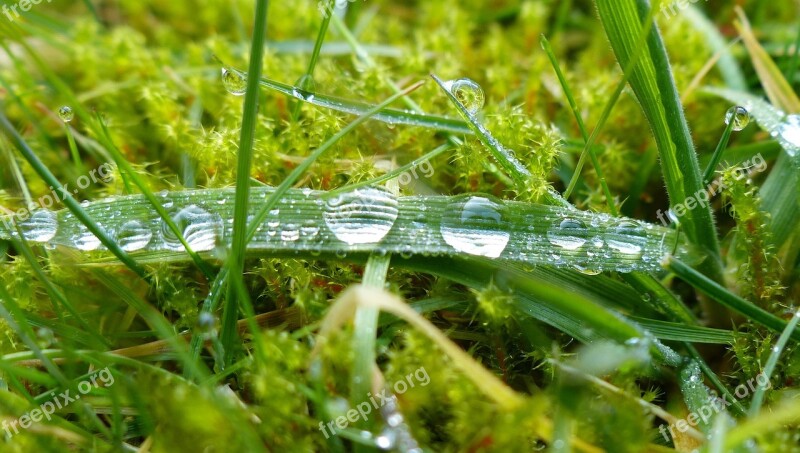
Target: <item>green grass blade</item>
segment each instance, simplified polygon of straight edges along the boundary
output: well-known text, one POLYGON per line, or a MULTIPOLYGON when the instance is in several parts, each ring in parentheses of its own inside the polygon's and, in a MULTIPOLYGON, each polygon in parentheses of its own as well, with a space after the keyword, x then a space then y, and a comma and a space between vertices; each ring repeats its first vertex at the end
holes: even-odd
MULTIPOLYGON (((253 149, 258 114, 259 86, 263 63, 264 43, 266 39, 268 0, 257 0, 256 5, 253 34, 250 55, 250 62, 247 75, 247 85, 244 102, 237 161, 236 187, 233 220, 233 229, 230 247, 230 255, 227 265, 234 280, 241 281, 244 268, 244 252, 247 240, 248 210, 250 187, 250 173, 252 165, 253 149)), ((226 352, 232 347, 235 337, 239 311, 239 301, 235 295, 234 286, 229 286, 227 301, 224 308, 220 340, 226 354, 224 362, 227 365, 233 362, 233 355, 226 352)))
MULTIPOLYGON (((776 343, 771 349, 770 355, 761 373, 769 381, 777 365, 778 360, 786 347, 800 320, 800 311, 796 311, 793 317, 779 337, 776 343)), ((772 386, 759 385, 754 394, 747 415, 751 418, 758 416, 766 391, 772 386)))
MULTIPOLYGON (((650 125, 658 147, 663 174, 671 204, 678 204, 703 190, 698 160, 673 78, 665 47, 657 29, 652 29, 648 35, 646 51, 641 57, 631 72, 629 82, 650 125)), ((596 0, 599 15, 620 65, 625 68, 635 55, 638 37, 642 29, 641 21, 649 7, 647 0, 628 1, 596 0)), ((715 281, 722 281, 719 245, 710 206, 705 205, 687 213, 683 226, 691 242, 707 252, 709 256, 700 269, 715 281)))

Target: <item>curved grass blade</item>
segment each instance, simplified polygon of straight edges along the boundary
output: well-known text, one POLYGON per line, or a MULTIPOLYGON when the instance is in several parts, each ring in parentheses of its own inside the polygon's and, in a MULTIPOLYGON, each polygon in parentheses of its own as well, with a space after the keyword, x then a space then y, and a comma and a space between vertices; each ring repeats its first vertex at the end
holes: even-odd
MULTIPOLYGON (((261 85, 275 91, 303 102, 353 115, 364 115, 376 106, 375 105, 333 97, 322 94, 305 91, 300 88, 278 82, 265 78, 260 78, 261 85)), ((394 125, 398 124, 422 127, 458 134, 472 134, 472 131, 464 121, 432 115, 415 113, 410 111, 386 108, 382 108, 370 118, 394 125)))

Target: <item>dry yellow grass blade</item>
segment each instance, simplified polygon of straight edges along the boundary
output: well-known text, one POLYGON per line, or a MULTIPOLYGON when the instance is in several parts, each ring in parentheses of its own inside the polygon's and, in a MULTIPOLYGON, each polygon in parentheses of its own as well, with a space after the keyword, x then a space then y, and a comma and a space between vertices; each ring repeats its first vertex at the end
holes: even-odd
POLYGON ((754 67, 770 101, 774 106, 783 110, 787 113, 800 113, 800 100, 780 70, 763 47, 758 42, 753 32, 749 22, 743 10, 737 6, 736 10, 739 20, 735 25, 749 53, 754 67))

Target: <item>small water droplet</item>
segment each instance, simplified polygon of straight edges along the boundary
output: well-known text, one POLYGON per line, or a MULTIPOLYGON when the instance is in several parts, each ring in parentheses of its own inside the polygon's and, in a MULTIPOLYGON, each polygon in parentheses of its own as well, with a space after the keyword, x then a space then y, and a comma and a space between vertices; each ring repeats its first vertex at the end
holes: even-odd
POLYGON ((295 224, 287 224, 281 232, 281 240, 285 242, 292 242, 297 241, 300 237, 300 232, 299 227, 295 224))
POLYGON ((462 79, 451 80, 444 83, 445 88, 453 94, 460 103, 464 105, 468 112, 474 115, 485 105, 485 96, 483 90, 477 82, 467 78, 460 78, 462 79))
POLYGON ((246 74, 231 68, 222 68, 222 81, 225 88, 229 93, 240 97, 246 93, 247 85, 247 78, 246 74))
POLYGON ((397 439, 397 434, 395 429, 386 426, 375 440, 376 445, 383 450, 389 450, 395 447, 397 439))
POLYGON ((20 223, 20 228, 25 239, 34 242, 48 242, 56 235, 58 224, 56 214, 48 210, 37 210, 24 222, 20 223))
POLYGON ((573 219, 565 219, 561 221, 556 221, 550 230, 547 231, 547 237, 550 243, 567 250, 575 250, 581 247, 587 242, 588 230, 582 221, 573 219))
POLYGON ((574 270, 575 270, 583 274, 592 276, 601 274, 601 271, 581 266, 576 264, 572 266, 574 270))
POLYGON ((733 121, 733 131, 741 131, 749 124, 750 118, 749 112, 743 107, 739 106, 735 106, 730 108, 726 113, 725 120, 725 124, 728 125, 733 121))
POLYGON ((96 250, 100 247, 101 243, 100 239, 96 237, 93 233, 84 227, 83 231, 73 238, 73 243, 76 248, 83 251, 92 251, 96 250))
POLYGON ((123 224, 116 236, 117 241, 119 245, 124 251, 129 252, 142 249, 148 245, 152 238, 153 234, 150 228, 149 228, 141 222, 136 220, 132 220, 123 224))
POLYGON ((474 255, 496 258, 504 251, 510 238, 510 234, 503 229, 507 224, 503 217, 506 208, 501 201, 487 195, 481 196, 463 195, 454 198, 446 210, 441 222, 440 231, 445 242, 458 251, 474 255))
POLYGON ((71 122, 74 118, 74 113, 73 109, 69 106, 64 105, 58 109, 58 115, 62 121, 66 123, 71 122))
POLYGON ((375 187, 358 189, 327 200, 323 217, 328 228, 338 239, 351 245, 360 244, 376 243, 382 240, 392 228, 399 214, 397 198, 386 189, 375 187))
MULTIPOLYGON (((214 249, 217 239, 221 237, 223 229, 223 221, 218 215, 210 213, 195 205, 191 205, 182 209, 172 216, 173 221, 181 232, 188 245, 195 251, 208 251, 214 249)), ((175 251, 181 251, 185 248, 166 223, 162 221, 161 232, 166 248, 175 251)))
POLYGON ((320 229, 317 225, 315 221, 310 219, 306 220, 300 230, 303 237, 308 240, 316 238, 318 236, 320 229))

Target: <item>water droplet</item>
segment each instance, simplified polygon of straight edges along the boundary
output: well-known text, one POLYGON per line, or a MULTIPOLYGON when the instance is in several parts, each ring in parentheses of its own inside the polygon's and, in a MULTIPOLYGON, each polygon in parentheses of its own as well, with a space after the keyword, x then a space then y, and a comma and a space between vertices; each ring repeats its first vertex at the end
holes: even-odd
MULTIPOLYGON (((223 229, 223 221, 218 215, 210 213, 195 205, 191 205, 182 209, 172 216, 173 221, 181 232, 188 245, 195 251, 208 251, 214 249, 217 239, 221 237, 223 229)), ((184 247, 166 223, 162 221, 161 232, 165 245, 169 250, 178 251, 184 250, 184 247)))
POLYGON ((749 112, 743 107, 739 106, 735 106, 730 108, 726 113, 725 120, 725 124, 728 125, 733 121, 733 131, 741 131, 749 124, 750 118, 749 112))
POLYGON ((468 112, 474 115, 485 105, 485 96, 483 91, 479 84, 472 80, 467 78, 458 79, 449 81, 444 83, 445 88, 453 94, 459 102, 464 105, 468 112))
POLYGON ((386 426, 375 440, 376 445, 383 450, 389 450, 395 447, 397 439, 397 434, 395 429, 386 426))
POLYGON ((80 233, 73 239, 73 243, 76 248, 83 251, 91 251, 96 250, 100 247, 101 243, 100 239, 95 236, 92 232, 84 228, 84 230, 80 233))
POLYGON ((295 224, 287 224, 281 232, 281 240, 285 242, 292 242, 297 241, 300 237, 300 232, 299 227, 295 224))
POLYGON ((218 318, 211 313, 207 312, 201 312, 198 317, 197 323, 197 327, 201 332, 206 333, 212 333, 217 326, 218 322, 218 318))
POLYGON ((231 68, 222 68, 222 81, 226 90, 233 95, 240 96, 245 94, 247 87, 247 78, 246 74, 231 68))
POLYGON ((296 98, 312 102, 314 98, 314 94, 312 94, 316 92, 316 85, 314 80, 312 76, 305 74, 298 79, 293 90, 293 94, 296 98))
POLYGON ((569 219, 565 219, 561 221, 557 221, 547 233, 547 237, 550 243, 567 250, 575 250, 581 247, 587 242, 588 230, 583 222, 579 220, 569 219))
POLYGON ((63 106, 58 109, 58 115, 63 122, 67 123, 72 121, 74 117, 74 112, 72 108, 68 106, 63 106))
POLYGON ((787 116, 784 122, 778 126, 777 133, 780 140, 786 145, 785 148, 788 153, 793 156, 797 155, 797 150, 800 149, 800 115, 795 114, 787 116))
POLYGON ((150 243, 153 235, 152 231, 145 225, 141 222, 136 220, 132 220, 123 224, 116 236, 117 241, 119 245, 124 251, 129 252, 142 249, 150 243))
POLYGON ((601 271, 589 268, 584 267, 576 264, 572 266, 574 270, 575 270, 583 274, 592 276, 601 274, 601 271))
POLYGON ((351 245, 360 244, 376 243, 382 240, 389 232, 393 226, 399 214, 397 198, 385 189, 374 187, 355 190, 327 200, 323 217, 328 228, 338 239, 351 245))
POLYGON ((300 230, 303 237, 308 240, 316 238, 318 236, 320 229, 317 225, 315 221, 310 219, 306 220, 300 230))
POLYGON ((24 222, 20 223, 20 228, 25 239, 29 241, 38 242, 46 242, 51 240, 56 234, 58 224, 56 214, 48 210, 37 210, 24 222))
POLYGON ((621 253, 629 255, 641 255, 646 242, 646 233, 644 229, 641 225, 635 222, 626 220, 621 222, 613 228, 606 241, 609 247, 621 253))
POLYGON ((465 195, 453 198, 443 216, 440 231, 446 243, 460 252, 493 258, 498 258, 505 248, 511 235, 502 229, 508 224, 503 218, 505 208, 502 202, 488 195, 482 196, 465 195))

